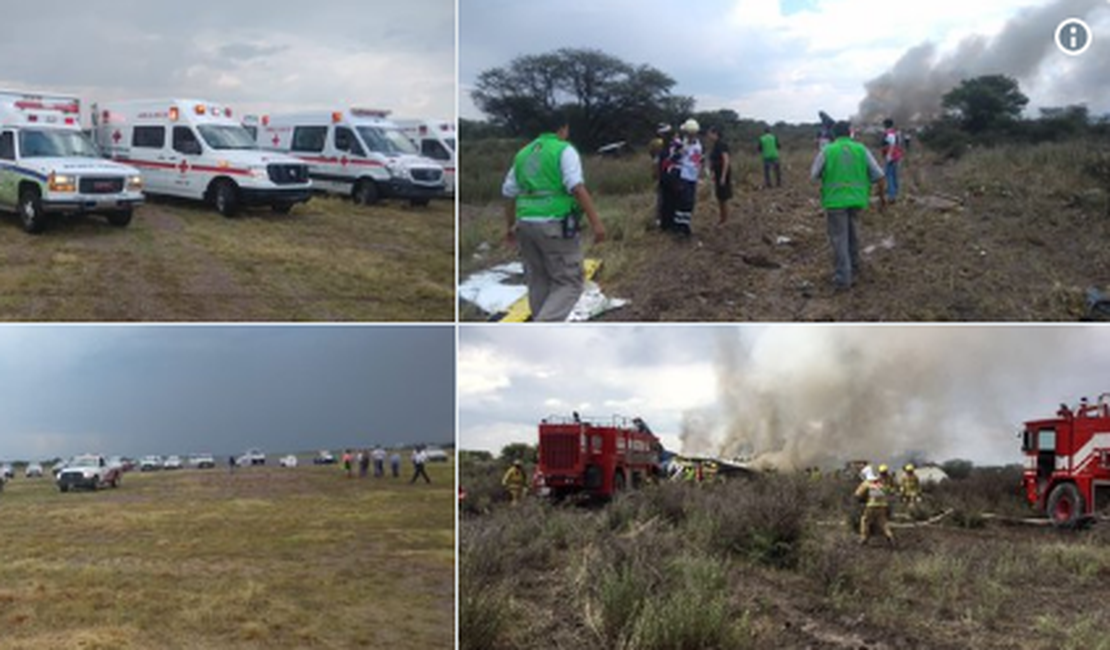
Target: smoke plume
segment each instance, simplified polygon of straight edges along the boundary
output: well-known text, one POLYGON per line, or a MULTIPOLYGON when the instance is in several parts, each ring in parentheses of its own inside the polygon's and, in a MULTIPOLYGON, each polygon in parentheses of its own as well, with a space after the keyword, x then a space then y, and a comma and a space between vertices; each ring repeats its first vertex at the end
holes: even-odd
POLYGON ((813 465, 832 467, 857 458, 885 462, 919 454, 943 461, 952 448, 966 448, 968 441, 1006 451, 1016 448, 1014 410, 1030 418, 1048 414, 1023 412, 1032 401, 1044 400, 1042 378, 1061 376, 1066 351, 1078 349, 1071 328, 882 327, 846 328, 778 328, 769 330, 749 346, 726 335, 719 340, 716 360, 719 402, 717 408, 687 414, 683 421, 683 453, 752 458, 756 465, 792 470, 813 465))
POLYGON ((1016 78, 1024 88, 1031 86, 1050 58, 1067 58, 1055 47, 1054 38, 1055 28, 1066 18, 1083 18, 1096 34, 1090 52, 1067 62, 1068 68, 1066 75, 1084 79, 1085 84, 1079 95, 1074 94, 1075 88, 1066 79, 1057 80, 1061 96, 1067 97, 1060 105, 1108 100, 1107 89, 1110 84, 1110 66, 1093 51, 1109 34, 1097 28, 1091 17, 1104 19, 1110 16, 1110 6, 1103 0, 1056 0, 1043 6, 1024 10, 1008 21, 1001 32, 992 38, 973 36, 962 41, 952 52, 940 54, 935 44, 927 42, 911 48, 895 64, 891 70, 864 84, 868 95, 861 101, 855 121, 862 125, 876 124, 889 117, 902 125, 924 124, 940 116, 942 96, 964 80, 987 74, 1002 74, 1016 78))

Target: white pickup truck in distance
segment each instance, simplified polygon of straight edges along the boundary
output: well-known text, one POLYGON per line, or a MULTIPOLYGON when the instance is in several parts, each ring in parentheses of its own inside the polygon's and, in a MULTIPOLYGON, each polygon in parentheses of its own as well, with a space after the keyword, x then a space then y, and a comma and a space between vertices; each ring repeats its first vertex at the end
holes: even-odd
POLYGON ((105 487, 118 487, 122 474, 122 468, 110 466, 103 456, 90 454, 75 456, 66 467, 59 473, 56 481, 60 492, 66 492, 71 489, 84 488, 95 490, 105 487))

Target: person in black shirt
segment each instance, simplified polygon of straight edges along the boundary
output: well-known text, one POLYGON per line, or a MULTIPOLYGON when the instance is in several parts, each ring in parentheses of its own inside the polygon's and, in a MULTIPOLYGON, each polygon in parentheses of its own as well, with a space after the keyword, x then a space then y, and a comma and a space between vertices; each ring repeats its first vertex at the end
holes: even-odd
POLYGON ((710 163, 716 196, 719 206, 719 226, 727 221, 729 213, 728 203, 733 196, 731 173, 730 149, 727 143, 721 136, 720 127, 713 126, 708 130, 707 141, 711 145, 710 163))

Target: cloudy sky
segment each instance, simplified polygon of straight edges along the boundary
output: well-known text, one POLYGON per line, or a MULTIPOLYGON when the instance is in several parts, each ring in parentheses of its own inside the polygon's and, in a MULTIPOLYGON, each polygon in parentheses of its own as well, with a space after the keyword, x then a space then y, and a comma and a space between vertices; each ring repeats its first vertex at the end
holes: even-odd
POLYGON ((223 456, 255 445, 270 453, 361 445, 452 441, 454 430, 454 329, 449 327, 307 327, 15 326, 0 326, 0 392, 5 398, 0 414, 0 459, 49 458, 87 452, 128 455, 210 452, 223 456))
POLYGON ((599 326, 500 328, 462 326, 459 353, 460 447, 498 452, 508 442, 536 442, 536 423, 547 415, 641 416, 660 434, 667 448, 692 453, 723 453, 722 443, 745 432, 763 447, 749 452, 779 452, 800 445, 826 449, 829 457, 887 457, 917 451, 937 461, 960 456, 981 463, 1010 463, 1022 461, 1015 433, 1024 420, 1053 416, 1058 405, 1109 390, 1103 370, 1110 361, 1110 331, 1105 328, 1061 327, 671 326, 667 327, 599 326), (682 431, 694 432, 684 450, 682 431))
POLYGON ((1110 60, 1105 48, 1110 42, 1110 3, 1100 0, 933 0, 929 2, 893 2, 885 0, 703 0, 678 4, 667 0, 530 0, 460 0, 460 116, 481 118, 468 95, 480 71, 509 63, 516 55, 544 53, 564 46, 599 48, 629 62, 652 64, 678 81, 675 92, 696 97, 699 109, 733 108, 743 116, 771 121, 814 122, 820 108, 836 116, 853 116, 865 95, 864 83, 891 69, 905 52, 927 41, 936 44, 940 58, 970 36, 993 37, 1024 10, 1057 7, 1051 14, 1086 16, 1096 34, 1091 48, 1077 61, 1050 47, 1058 22, 1047 20, 1019 47, 1021 59, 1035 52, 1044 59, 1023 87, 1035 106, 1090 102, 1097 112, 1110 112, 1105 72, 1097 76, 1103 83, 1088 83, 1099 61, 1110 60))
POLYGON ((57 1, 52 3, 6 2, 3 9, 4 38, 0 40, 0 88, 48 90, 79 94, 85 101, 177 97, 209 99, 238 108, 240 114, 353 105, 392 109, 397 117, 452 117, 455 109, 455 0, 316 0, 306 3, 283 0, 195 0, 191 2, 152 2, 144 0, 106 0, 102 2, 57 1))

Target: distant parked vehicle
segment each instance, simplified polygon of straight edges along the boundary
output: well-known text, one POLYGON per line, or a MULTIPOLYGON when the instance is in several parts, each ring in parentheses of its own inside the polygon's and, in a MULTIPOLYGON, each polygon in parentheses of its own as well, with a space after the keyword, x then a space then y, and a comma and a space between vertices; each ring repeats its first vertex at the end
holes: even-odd
POLYGON ((328 450, 320 450, 313 460, 313 464, 319 465, 336 464, 336 457, 328 450))
POLYGON ((55 477, 70 463, 71 459, 62 459, 53 465, 51 469, 53 476, 55 477))
POLYGON ((169 455, 163 463, 163 469, 168 470, 178 470, 183 468, 183 462, 179 455, 169 455))
POLYGON ((298 463, 298 458, 294 455, 290 454, 281 458, 279 461, 280 466, 286 468, 293 468, 297 467, 298 463))
POLYGON ((77 488, 85 488, 96 490, 102 487, 118 487, 122 474, 120 467, 110 467, 103 456, 90 454, 86 454, 73 458, 67 467, 58 474, 57 483, 60 491, 65 492, 77 488))
POLYGON ((448 454, 443 449, 436 447, 429 447, 431 446, 425 448, 425 454, 429 462, 448 462, 449 458, 448 454))
POLYGON ((157 455, 147 455, 140 460, 139 467, 141 472, 154 471, 161 470, 163 467, 163 461, 161 457, 157 455))
POLYGON ((265 465, 266 459, 265 453, 259 449, 253 448, 248 450, 237 460, 237 465, 242 466, 261 465, 265 465))
POLYGON ((38 478, 43 476, 43 468, 41 464, 37 462, 30 462, 25 469, 25 478, 38 478))
POLYGON ((195 468, 200 469, 210 469, 215 468, 216 463, 212 454, 194 454, 190 459, 190 465, 195 468))
POLYGON ((0 474, 4 479, 9 480, 14 478, 14 471, 12 465, 9 463, 0 464, 0 474))

